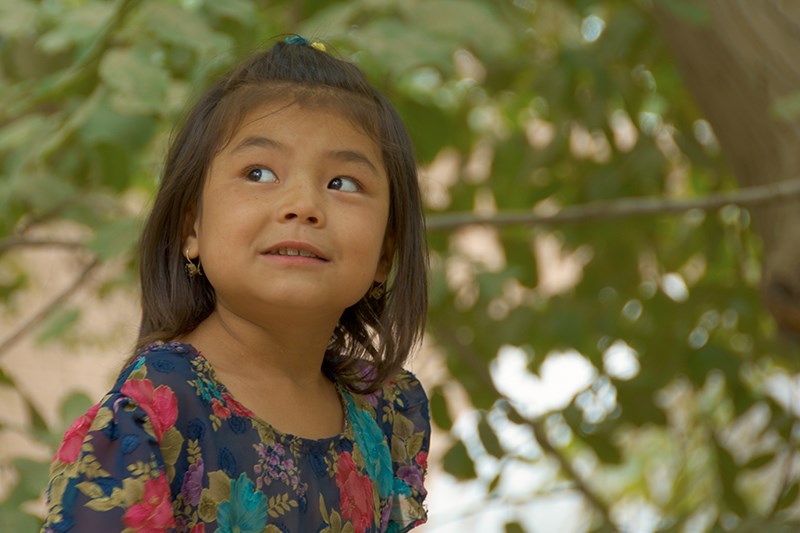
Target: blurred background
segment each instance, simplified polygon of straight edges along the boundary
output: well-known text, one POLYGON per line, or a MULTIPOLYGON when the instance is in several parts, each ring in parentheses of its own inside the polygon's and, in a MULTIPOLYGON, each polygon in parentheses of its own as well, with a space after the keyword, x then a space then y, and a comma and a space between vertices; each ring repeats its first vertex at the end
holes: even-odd
POLYGON ((36 531, 41 521, 49 461, 67 425, 104 394, 131 349, 139 323, 135 248, 140 225, 153 195, 170 132, 191 99, 227 68, 282 33, 295 32, 326 42, 333 53, 356 62, 396 105, 410 129, 421 167, 432 263, 431 309, 425 344, 411 365, 429 392, 434 429, 429 487, 429 532, 796 532, 800 526, 800 352, 795 341, 800 325, 800 4, 786 0, 274 0, 0 0, 0 531, 36 531))

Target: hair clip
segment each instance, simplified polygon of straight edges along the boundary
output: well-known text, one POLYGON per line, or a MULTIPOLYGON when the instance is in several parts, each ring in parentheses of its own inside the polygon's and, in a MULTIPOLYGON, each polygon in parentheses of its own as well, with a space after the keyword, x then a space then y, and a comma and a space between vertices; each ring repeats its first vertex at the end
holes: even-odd
POLYGON ((314 41, 314 42, 309 41, 308 39, 302 36, 298 35, 293 35, 293 36, 286 38, 285 42, 289 44, 309 46, 323 52, 327 51, 326 47, 323 43, 314 41))

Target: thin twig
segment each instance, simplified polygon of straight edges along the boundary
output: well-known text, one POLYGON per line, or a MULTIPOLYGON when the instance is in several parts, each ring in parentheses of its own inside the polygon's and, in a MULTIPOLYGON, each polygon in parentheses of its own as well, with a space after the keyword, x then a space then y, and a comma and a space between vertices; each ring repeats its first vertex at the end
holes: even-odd
POLYGON ((611 527, 612 531, 618 531, 610 515, 609 509, 607 507, 587 484, 574 468, 569 460, 554 447, 550 441, 548 436, 542 419, 536 419, 538 420, 528 421, 528 425, 533 429, 535 439, 546 454, 550 455, 556 459, 561 469, 569 479, 575 483, 577 489, 602 516, 605 522, 611 527))
POLYGON ((572 466, 569 460, 550 442, 543 424, 544 417, 538 417, 533 420, 523 416, 514 408, 510 400, 497 389, 489 372, 481 360, 480 356, 469 347, 458 341, 456 335, 446 328, 440 327, 437 332, 446 337, 447 341, 456 345, 463 361, 467 363, 473 374, 477 378, 488 388, 492 391, 493 395, 508 402, 508 408, 513 411, 516 416, 530 426, 534 433, 534 437, 544 453, 556 459, 566 477, 575 484, 575 488, 585 497, 588 502, 601 516, 612 532, 618 533, 619 531, 612 519, 608 507, 594 492, 572 466))
POLYGON ((9 237, 4 239, 0 239, 0 255, 13 248, 20 247, 34 247, 36 248, 47 247, 73 249, 85 249, 87 244, 77 241, 73 241, 53 239, 40 239, 20 237, 9 237))
POLYGON ((538 225, 547 226, 640 216, 682 213, 697 209, 707 211, 721 208, 728 205, 747 207, 779 202, 797 200, 800 195, 800 178, 758 186, 743 188, 731 193, 720 193, 697 198, 678 200, 659 198, 630 198, 565 207, 556 213, 544 215, 527 210, 523 211, 501 211, 491 216, 484 216, 469 212, 459 212, 428 216, 426 225, 429 231, 441 231, 469 225, 488 225, 500 227, 514 225, 538 225))
POLYGON ((0 343, 0 355, 1 355, 28 333, 36 327, 69 299, 87 280, 90 274, 101 262, 95 257, 83 269, 69 285, 46 304, 37 312, 30 317, 13 332, 0 343))

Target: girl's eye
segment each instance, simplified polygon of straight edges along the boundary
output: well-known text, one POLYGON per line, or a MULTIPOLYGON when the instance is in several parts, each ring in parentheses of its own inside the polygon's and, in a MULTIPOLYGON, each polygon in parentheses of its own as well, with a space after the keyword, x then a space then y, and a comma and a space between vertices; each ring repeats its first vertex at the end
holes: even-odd
POLYGON ((337 190, 345 192, 357 192, 361 189, 358 183, 355 179, 346 177, 338 177, 331 180, 328 185, 329 189, 337 190))
POLYGON ((252 167, 246 170, 245 176, 248 180, 260 183, 271 183, 277 181, 277 177, 274 172, 267 168, 262 166, 255 166, 257 167, 252 167))

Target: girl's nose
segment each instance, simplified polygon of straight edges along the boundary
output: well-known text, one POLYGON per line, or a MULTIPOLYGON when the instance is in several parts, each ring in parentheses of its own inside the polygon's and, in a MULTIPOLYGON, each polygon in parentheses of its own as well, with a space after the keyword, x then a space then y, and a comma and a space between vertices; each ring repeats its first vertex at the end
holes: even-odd
POLYGON ((284 198, 284 202, 280 210, 279 215, 280 220, 284 222, 292 221, 314 225, 321 225, 324 221, 324 217, 318 192, 314 191, 312 186, 304 184, 298 184, 293 187, 289 187, 284 198))
POLYGON ((290 211, 283 214, 283 219, 287 221, 295 219, 298 219, 303 222, 308 222, 309 224, 316 225, 320 223, 320 219, 317 215, 311 214, 304 214, 290 211))

